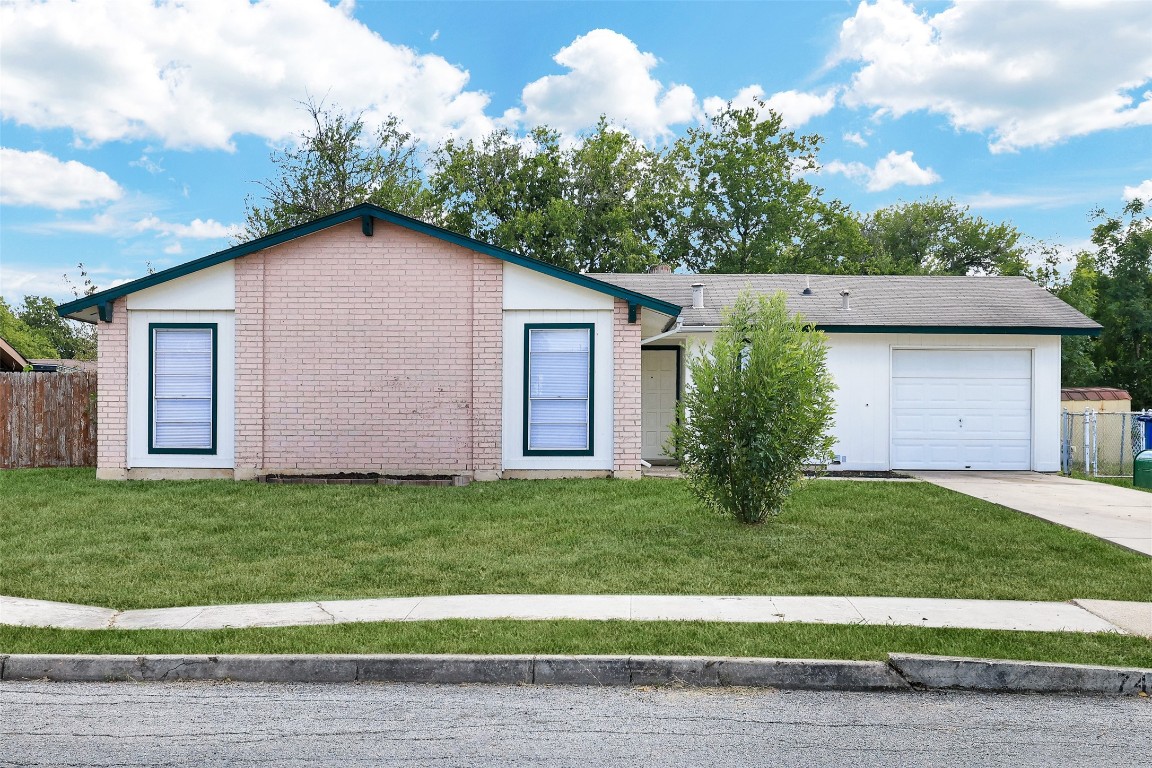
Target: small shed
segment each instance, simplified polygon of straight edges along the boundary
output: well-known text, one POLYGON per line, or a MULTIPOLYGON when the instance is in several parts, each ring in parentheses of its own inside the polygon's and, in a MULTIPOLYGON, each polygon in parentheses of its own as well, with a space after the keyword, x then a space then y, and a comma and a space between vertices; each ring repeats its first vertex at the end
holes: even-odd
POLYGON ((1081 412, 1089 408, 1097 412, 1131 412, 1132 408, 1131 395, 1125 390, 1117 388, 1102 387, 1061 388, 1061 404, 1062 410, 1073 412, 1081 412))

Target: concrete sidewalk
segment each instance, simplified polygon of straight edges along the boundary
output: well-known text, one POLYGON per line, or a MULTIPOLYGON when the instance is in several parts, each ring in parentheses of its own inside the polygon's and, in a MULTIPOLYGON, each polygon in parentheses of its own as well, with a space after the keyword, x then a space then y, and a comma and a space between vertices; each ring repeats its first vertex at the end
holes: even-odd
POLYGON ((0 625, 89 629, 207 629, 328 625, 341 623, 467 619, 674 621, 702 621, 736 623, 779 623, 784 622, 1062 632, 1114 632, 1152 636, 1152 603, 1120 603, 1092 600, 1090 610, 1075 603, 876 597, 571 595, 465 595, 168 608, 125 611, 12 597, 0 597, 0 625))
POLYGON ((1000 505, 1099 537, 1140 553, 1152 556, 1152 493, 1050 474, 1004 471, 919 471, 909 473, 918 478, 942 487, 1000 505))

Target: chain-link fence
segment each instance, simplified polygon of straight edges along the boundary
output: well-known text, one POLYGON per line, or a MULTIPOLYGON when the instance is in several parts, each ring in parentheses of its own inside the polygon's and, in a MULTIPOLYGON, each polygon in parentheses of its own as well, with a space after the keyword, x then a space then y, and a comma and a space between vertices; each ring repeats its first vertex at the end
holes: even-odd
POLYGON ((1152 421, 1152 411, 1138 412, 1096 412, 1089 409, 1079 413, 1064 411, 1062 415, 1062 442, 1061 461, 1063 474, 1079 473, 1104 477, 1131 477, 1133 473, 1133 461, 1136 454, 1145 449, 1148 438, 1147 422, 1152 421))

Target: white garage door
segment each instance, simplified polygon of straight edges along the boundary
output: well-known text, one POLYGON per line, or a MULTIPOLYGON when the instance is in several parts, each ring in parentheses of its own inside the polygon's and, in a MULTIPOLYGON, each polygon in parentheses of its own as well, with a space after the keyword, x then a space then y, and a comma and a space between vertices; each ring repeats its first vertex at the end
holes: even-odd
POLYGON ((1030 470, 1031 466, 1031 353, 1027 350, 975 350, 909 349, 892 351, 892 469, 1030 470))

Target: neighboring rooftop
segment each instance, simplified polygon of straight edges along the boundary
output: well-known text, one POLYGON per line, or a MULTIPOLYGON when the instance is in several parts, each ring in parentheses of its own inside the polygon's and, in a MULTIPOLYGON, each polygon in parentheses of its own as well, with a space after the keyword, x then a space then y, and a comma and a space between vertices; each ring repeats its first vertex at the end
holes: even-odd
POLYGON ((770 274, 630 274, 592 274, 596 279, 683 307, 680 317, 684 327, 713 327, 722 324, 724 308, 731 306, 740 292, 747 288, 766 295, 784 291, 790 312, 798 312, 824 330, 863 331, 873 329, 969 329, 981 332, 1033 332, 1069 335, 1099 335, 1101 326, 1024 277, 908 276, 857 276, 770 274), (693 284, 704 284, 704 308, 692 308, 693 284), (843 309, 844 291, 848 290, 849 309, 843 309))
POLYGON ((30 359, 29 362, 35 371, 46 372, 71 372, 80 371, 95 372, 97 368, 96 360, 58 359, 30 359))
POLYGON ((10 344, 2 338, 0 338, 0 372, 20 372, 30 363, 10 344))
POLYGON ((1103 387, 1081 387, 1077 388, 1061 388, 1061 401, 1120 401, 1131 400, 1131 395, 1125 390, 1117 388, 1103 387))

